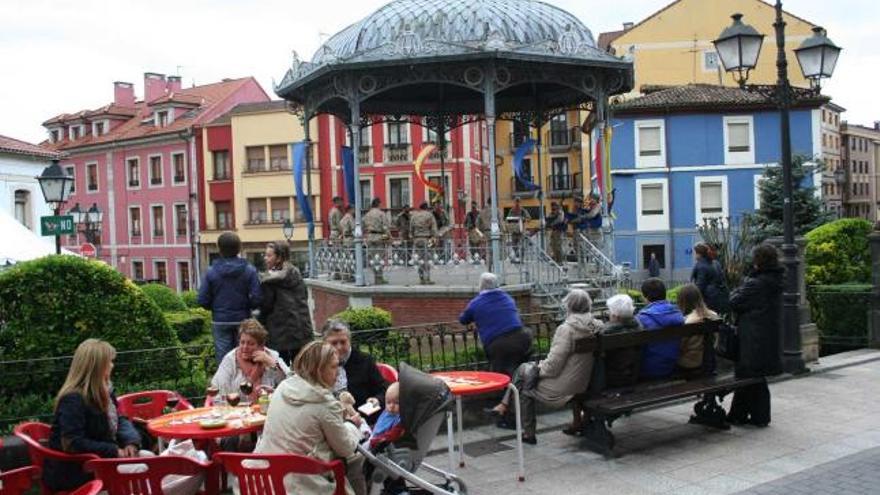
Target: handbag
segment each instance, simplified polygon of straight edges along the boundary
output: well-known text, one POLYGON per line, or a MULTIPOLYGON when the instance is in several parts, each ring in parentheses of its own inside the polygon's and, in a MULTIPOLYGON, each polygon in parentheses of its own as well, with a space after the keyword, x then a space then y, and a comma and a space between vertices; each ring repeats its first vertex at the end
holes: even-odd
POLYGON ((716 344, 716 354, 720 357, 733 361, 739 361, 740 347, 739 338, 736 326, 725 322, 719 326, 718 337, 716 344))

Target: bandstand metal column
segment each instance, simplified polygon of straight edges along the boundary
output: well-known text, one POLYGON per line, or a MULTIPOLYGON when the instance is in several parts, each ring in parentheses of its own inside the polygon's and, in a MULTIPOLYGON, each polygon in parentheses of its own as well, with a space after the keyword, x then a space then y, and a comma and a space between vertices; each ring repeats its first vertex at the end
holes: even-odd
POLYGON ((491 231, 490 235, 492 250, 492 272, 498 276, 499 282, 503 284, 503 270, 501 266, 501 250, 500 227, 498 223, 498 206, 496 156, 496 138, 495 134, 496 124, 495 93, 495 73, 494 66, 490 66, 484 76, 484 115, 487 129, 490 175, 491 221, 491 231))
MULTIPOLYGON (((351 137, 353 161, 354 200, 355 220, 354 238, 355 258, 355 286, 362 286, 366 285, 364 275, 364 264, 363 237, 361 205, 362 205, 361 191, 359 179, 359 159, 361 119, 360 106, 360 101, 356 96, 350 99, 351 119, 351 137)), ((351 92, 356 95, 358 91, 354 90, 351 92)))

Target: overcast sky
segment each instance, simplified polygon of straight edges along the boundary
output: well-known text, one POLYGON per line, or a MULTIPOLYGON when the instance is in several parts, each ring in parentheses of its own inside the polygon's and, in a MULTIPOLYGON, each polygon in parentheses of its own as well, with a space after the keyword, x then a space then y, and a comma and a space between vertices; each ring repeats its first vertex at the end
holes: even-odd
MULTIPOLYGON (((385 4, 386 0, 113 0, 0 0, 0 134, 36 142, 46 137, 41 123, 56 114, 96 108, 112 100, 112 81, 133 81, 138 97, 143 97, 142 79, 144 71, 181 75, 185 86, 215 82, 226 77, 255 76, 272 97, 272 79, 280 80, 289 63, 291 50, 297 50, 302 58, 310 58, 323 39, 385 4)), ((865 125, 880 119, 880 99, 875 92, 880 78, 880 38, 877 25, 880 20, 880 3, 875 0, 789 0, 784 2, 786 10, 827 28, 830 38, 845 49, 833 79, 825 84, 825 92, 847 109, 844 119, 865 125)), ((640 21, 672 0, 547 0, 575 14, 597 35, 601 32, 618 29, 624 21, 640 21)))

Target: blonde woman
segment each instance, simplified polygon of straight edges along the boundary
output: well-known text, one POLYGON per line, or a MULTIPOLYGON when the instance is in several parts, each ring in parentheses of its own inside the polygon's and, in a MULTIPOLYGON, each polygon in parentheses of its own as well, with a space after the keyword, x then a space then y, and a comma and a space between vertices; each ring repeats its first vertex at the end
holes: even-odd
MULTIPOLYGON (((110 379, 116 352, 110 344, 98 339, 87 339, 77 347, 66 379, 56 398, 54 418, 49 441, 49 448, 73 454, 92 453, 104 458, 137 457, 141 438, 128 419, 118 414, 116 399, 111 389, 110 379)), ((59 462, 47 459, 43 467, 45 483, 52 489, 58 491, 73 490, 92 478, 76 464, 59 462)))
MULTIPOLYGON (((677 299, 677 305, 685 317, 685 324, 692 324, 701 323, 708 320, 716 320, 720 319, 719 315, 707 307, 701 292, 697 285, 691 283, 680 287, 677 299)), ((703 366, 704 344, 704 336, 698 335, 682 338, 677 366, 686 370, 694 370, 699 369, 703 366)))
MULTIPOLYGON (((363 475, 363 457, 356 453, 356 448, 361 436, 359 429, 362 419, 358 414, 344 415, 342 404, 335 398, 331 391, 336 381, 339 368, 339 358, 333 347, 325 342, 315 341, 306 345, 294 360, 294 375, 282 382, 272 396, 262 436, 254 452, 263 454, 290 453, 305 455, 324 461, 340 458, 345 459, 348 481, 346 493, 366 494, 366 487, 363 475)), ((311 495, 332 494, 335 485, 331 475, 306 475, 286 478, 288 493, 307 493, 311 495)))

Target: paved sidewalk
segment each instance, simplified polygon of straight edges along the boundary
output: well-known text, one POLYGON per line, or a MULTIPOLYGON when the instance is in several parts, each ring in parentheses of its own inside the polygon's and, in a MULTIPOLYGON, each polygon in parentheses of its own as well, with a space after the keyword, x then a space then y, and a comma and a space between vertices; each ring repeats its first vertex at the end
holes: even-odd
MULTIPOLYGON (((796 473, 808 475, 819 465, 839 469, 827 464, 868 450, 867 458, 851 458, 860 466, 873 459, 870 453, 880 445, 880 351, 865 350, 824 359, 811 374, 771 384, 773 415, 769 428, 742 427, 719 431, 687 423, 692 407, 690 403, 637 413, 614 423, 618 458, 606 459, 582 447, 579 439, 563 435, 559 430, 571 418, 568 410, 539 416, 538 446, 525 446, 526 482, 515 481, 516 455, 511 432, 490 426, 470 428, 465 433, 465 468, 455 470, 468 484, 470 494, 626 494, 727 494, 751 489, 762 490, 767 482, 796 483, 800 480, 787 477, 796 473)), ((447 454, 436 450, 426 461, 443 469, 449 469, 447 454)), ((445 435, 440 434, 432 448, 444 449, 445 435)), ((860 468, 854 466, 839 468, 851 472, 860 468)))

